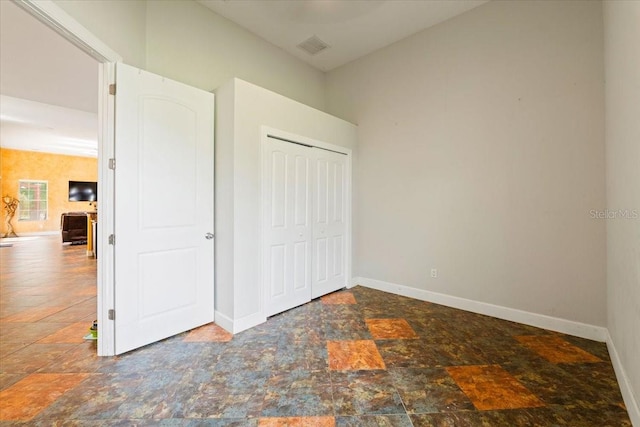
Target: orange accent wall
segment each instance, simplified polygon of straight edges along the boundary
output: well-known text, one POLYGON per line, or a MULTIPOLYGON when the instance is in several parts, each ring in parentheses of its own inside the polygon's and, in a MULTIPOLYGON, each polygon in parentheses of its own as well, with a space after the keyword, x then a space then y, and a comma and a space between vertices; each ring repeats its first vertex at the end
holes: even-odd
MULTIPOLYGON (((34 152, 0 148, 0 162, 1 196, 9 195, 18 198, 18 180, 37 180, 48 181, 48 219, 44 221, 18 221, 18 214, 14 217, 12 224, 17 234, 60 230, 60 218, 62 213, 73 211, 94 211, 93 207, 89 206, 89 202, 68 202, 68 181, 97 181, 98 173, 98 166, 97 159, 93 158, 34 152)), ((1 233, 6 233, 4 205, 0 201, 1 219, 1 233)))

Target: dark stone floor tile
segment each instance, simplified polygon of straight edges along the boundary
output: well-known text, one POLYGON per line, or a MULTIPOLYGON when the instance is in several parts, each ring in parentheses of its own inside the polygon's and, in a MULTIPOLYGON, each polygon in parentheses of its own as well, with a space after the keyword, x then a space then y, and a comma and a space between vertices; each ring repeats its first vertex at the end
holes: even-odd
POLYGON ((261 416, 266 417, 289 417, 333 415, 333 402, 331 386, 331 378, 328 370, 307 371, 299 370, 273 372, 266 385, 266 391, 261 416))
POLYGON ((326 368, 321 370, 290 370, 272 371, 266 383, 266 388, 272 392, 276 392, 290 390, 315 390, 320 391, 329 388, 332 382, 330 371, 326 368))
POLYGON ((586 426, 609 427, 632 427, 626 410, 618 406, 608 406, 595 409, 586 409, 582 407, 566 406, 553 405, 545 408, 534 408, 526 410, 535 420, 533 425, 567 427, 582 427, 586 426))
POLYGON ((337 305, 326 304, 322 306, 321 317, 324 321, 333 319, 338 320, 344 320, 363 319, 363 306, 359 304, 337 305))
MULTIPOLYGON (((185 419, 182 425, 184 427, 256 427, 258 422, 257 419, 245 419, 224 418, 220 419, 185 419)), ((161 426, 165 426, 162 423, 161 426)))
POLYGON ((223 349, 219 343, 186 343, 181 341, 156 343, 115 358, 115 362, 106 369, 100 369, 100 371, 117 372, 150 372, 154 370, 166 370, 182 369, 186 366, 192 366, 195 364, 202 369, 213 369, 216 364, 223 349))
POLYGON ((431 317, 432 318, 417 319, 411 318, 407 319, 408 322, 421 339, 426 342, 433 343, 451 342, 453 339, 452 331, 439 319, 431 317))
POLYGON ((37 421, 58 420, 91 419, 112 419, 120 405, 135 395, 135 391, 143 381, 143 374, 134 373, 118 374, 92 374, 76 387, 63 395, 51 405, 33 419, 37 421))
POLYGON ((584 350, 605 361, 610 362, 610 357, 606 343, 597 341, 590 340, 578 337, 567 335, 560 335, 563 339, 571 344, 584 350))
POLYGON ((365 318, 403 318, 409 321, 421 321, 432 318, 431 304, 422 301, 412 300, 404 300, 396 302, 395 299, 389 299, 385 302, 381 302, 374 304, 363 306, 362 311, 365 318))
POLYGON ((368 340, 372 339, 369 329, 363 319, 358 319, 355 318, 351 319, 334 319, 325 321, 325 338, 330 341, 351 340, 368 340))
POLYGON ((576 384, 568 373, 556 365, 549 362, 542 358, 534 358, 527 360, 515 360, 502 364, 502 367, 519 381, 529 390, 540 399, 547 404, 568 404, 572 402, 576 392, 581 394, 581 390, 575 390, 576 384))
MULTIPOLYGON (((465 411, 461 412, 440 413, 428 414, 414 414, 410 415, 410 418, 414 427, 489 427, 490 425, 483 424, 480 413, 476 411, 465 411)), ((511 427, 517 427, 515 426, 508 426, 511 427)))
POLYGON ((261 410, 265 392, 265 384, 269 377, 269 371, 239 371, 237 372, 211 372, 209 379, 203 378, 194 381, 195 389, 183 397, 182 410, 179 415, 185 418, 244 418, 258 416, 261 410))
POLYGON ((33 427, 37 424, 35 424, 30 421, 4 421, 0 420, 0 427, 33 427))
POLYGON ((214 369, 217 372, 232 372, 255 371, 263 371, 272 369, 275 363, 276 346, 265 347, 258 345, 248 345, 241 348, 229 347, 224 350, 219 357, 214 369))
POLYGON ((52 420, 34 422, 30 422, 30 427, 101 427, 105 426, 105 420, 73 419, 75 420, 62 420, 50 421, 52 420))
POLYGON ((491 364, 498 364, 507 363, 516 360, 526 360, 539 357, 528 349, 518 343, 515 339, 510 336, 496 336, 492 337, 480 336, 470 338, 465 341, 465 348, 476 354, 479 358, 491 364))
POLYGON ((265 392, 267 382, 269 381, 271 375, 270 371, 236 371, 232 372, 209 372, 210 379, 198 381, 201 389, 207 389, 209 388, 217 390, 225 394, 240 394, 263 393, 265 392))
POLYGON ((292 390, 281 392, 276 392, 268 391, 265 396, 261 413, 261 417, 289 417, 312 416, 320 416, 333 415, 333 403, 332 399, 331 388, 329 387, 322 391, 302 390, 292 390))
POLYGON ((463 393, 455 382, 443 368, 428 368, 424 369, 408 368, 399 368, 389 370, 393 383, 398 391, 408 414, 423 413, 448 412, 466 410, 473 410, 474 406, 468 397, 463 393))
POLYGON ((365 415, 363 416, 336 417, 336 427, 412 427, 411 421, 407 415, 384 415, 370 416, 365 415))
MULTIPOLYGON (((278 333, 280 327, 272 327, 269 324, 269 329, 263 327, 264 324, 242 332, 233 336, 232 340, 224 345, 222 348, 223 350, 232 349, 242 349, 248 346, 261 347, 268 348, 277 346, 277 345, 283 335, 278 333), (259 331, 254 329, 262 327, 259 331)), ((295 324, 297 322, 291 322, 295 324)))
POLYGON ((291 344, 310 345, 322 345, 327 341, 322 323, 317 321, 297 325, 284 329, 277 340, 279 346, 291 344))
POLYGON ((406 414, 401 399, 388 372, 379 370, 375 371, 331 371, 335 415, 371 415, 394 414, 406 414))
POLYGON ((435 343, 431 343, 421 339, 415 340, 382 340, 376 342, 380 353, 387 367, 412 367, 419 368, 487 364, 486 360, 472 347, 463 342, 435 343))
POLYGON ((558 426, 555 424, 548 423, 550 419, 546 417, 542 418, 533 414, 529 410, 519 409, 513 410, 479 411, 463 411, 446 413, 428 414, 419 414, 410 416, 414 427, 496 427, 500 426, 517 427, 548 426, 558 426))
POLYGON ((327 369, 327 350, 325 342, 317 344, 308 344, 297 342, 287 344, 280 344, 277 349, 275 356, 274 369, 279 371, 288 370, 320 370, 327 369))
POLYGON ((190 418, 253 418, 259 416, 261 411, 264 397, 263 394, 226 394, 220 390, 206 388, 197 392, 193 395, 185 409, 185 417, 190 418))
POLYGON ((617 382, 613 368, 609 363, 601 363, 567 364, 557 365, 570 376, 575 385, 571 390, 575 400, 574 404, 580 404, 587 408, 593 408, 599 405, 619 405, 623 400, 619 386, 617 382))
POLYGON ((473 324, 467 329, 462 327, 462 330, 467 330, 467 332, 477 333, 479 328, 481 331, 481 335, 494 337, 507 336, 532 335, 545 335, 550 334, 548 330, 543 329, 531 326, 478 314, 470 313, 469 314, 473 320, 473 324))
POLYGON ((578 406, 582 408, 597 408, 603 406, 621 404, 622 398, 612 366, 607 363, 553 364, 541 358, 525 361, 514 361, 501 365, 534 394, 546 403, 556 405, 578 406))
POLYGON ((197 389, 194 379, 198 374, 188 370, 186 372, 174 371, 157 371, 146 374, 133 394, 121 404, 112 417, 122 419, 154 419, 170 418, 184 414, 184 397, 193 394, 197 389))
POLYGON ((103 421, 102 427, 155 427, 159 425, 160 421, 156 420, 146 419, 111 419, 103 421))

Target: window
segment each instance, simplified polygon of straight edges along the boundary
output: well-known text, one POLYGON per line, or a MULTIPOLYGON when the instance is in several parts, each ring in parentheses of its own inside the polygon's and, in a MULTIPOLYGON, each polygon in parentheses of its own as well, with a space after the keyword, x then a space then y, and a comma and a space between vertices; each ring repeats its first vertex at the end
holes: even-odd
POLYGON ((19 221, 45 221, 48 217, 48 181, 19 180, 19 221))

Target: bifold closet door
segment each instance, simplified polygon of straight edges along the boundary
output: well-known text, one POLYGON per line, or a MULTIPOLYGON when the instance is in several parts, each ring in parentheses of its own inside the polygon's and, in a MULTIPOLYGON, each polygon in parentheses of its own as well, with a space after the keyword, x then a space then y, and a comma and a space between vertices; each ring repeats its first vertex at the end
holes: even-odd
POLYGON ((266 293, 265 314, 269 316, 305 303, 311 300, 312 229, 311 224, 311 149, 306 147, 274 139, 270 139, 266 147, 263 168, 263 260, 263 286, 266 293))
POLYGON ((347 181, 346 170, 347 155, 320 149, 314 149, 313 169, 314 176, 312 193, 313 197, 313 251, 314 257, 312 265, 312 299, 343 288, 347 284, 345 260, 347 223, 346 218, 347 181))

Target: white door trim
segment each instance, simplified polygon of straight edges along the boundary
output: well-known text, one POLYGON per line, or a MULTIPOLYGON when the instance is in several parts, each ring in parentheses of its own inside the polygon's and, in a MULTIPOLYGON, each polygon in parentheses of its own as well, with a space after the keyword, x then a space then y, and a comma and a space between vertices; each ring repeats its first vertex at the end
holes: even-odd
MULTIPOLYGON (((261 141, 266 141, 266 138, 270 135, 280 139, 294 143, 299 143, 340 153, 348 155, 351 161, 352 150, 341 146, 299 135, 263 125, 261 128, 261 141)), ((351 169, 349 166, 349 172, 351 169)))
MULTIPOLYGON (((345 196, 346 204, 346 218, 345 267, 346 286, 349 286, 352 275, 352 157, 352 150, 344 147, 274 128, 262 124, 260 131, 260 140, 261 144, 260 153, 260 176, 264 177, 264 158, 266 151, 266 146, 270 136, 293 143, 298 143, 347 155, 346 168, 346 176, 345 180, 346 192, 345 196)), ((260 278, 264 273, 263 269, 264 251, 263 245, 265 241, 265 232, 263 223, 264 213, 264 179, 261 178, 260 189, 260 241, 258 242, 260 249, 260 278)), ((260 287, 260 301, 261 307, 260 311, 263 317, 266 312, 266 305, 267 297, 262 285, 260 287)))
POLYGON ((114 177, 109 168, 109 159, 114 157, 114 98, 108 94, 109 83, 115 83, 115 62, 122 61, 122 57, 114 51, 51 0, 13 0, 14 3, 101 63, 99 69, 98 142, 98 190, 102 202, 98 204, 98 212, 99 222, 97 243, 99 243, 97 265, 97 319, 99 324, 98 345, 98 356, 106 356, 115 355, 114 322, 108 319, 108 310, 114 306, 114 267, 113 246, 108 245, 108 236, 113 233, 114 215, 114 199, 114 177))
POLYGON ((99 62, 104 63, 122 61, 122 57, 115 52, 56 4, 51 0, 13 0, 14 3, 45 24, 57 32, 64 38, 74 44, 99 62))

